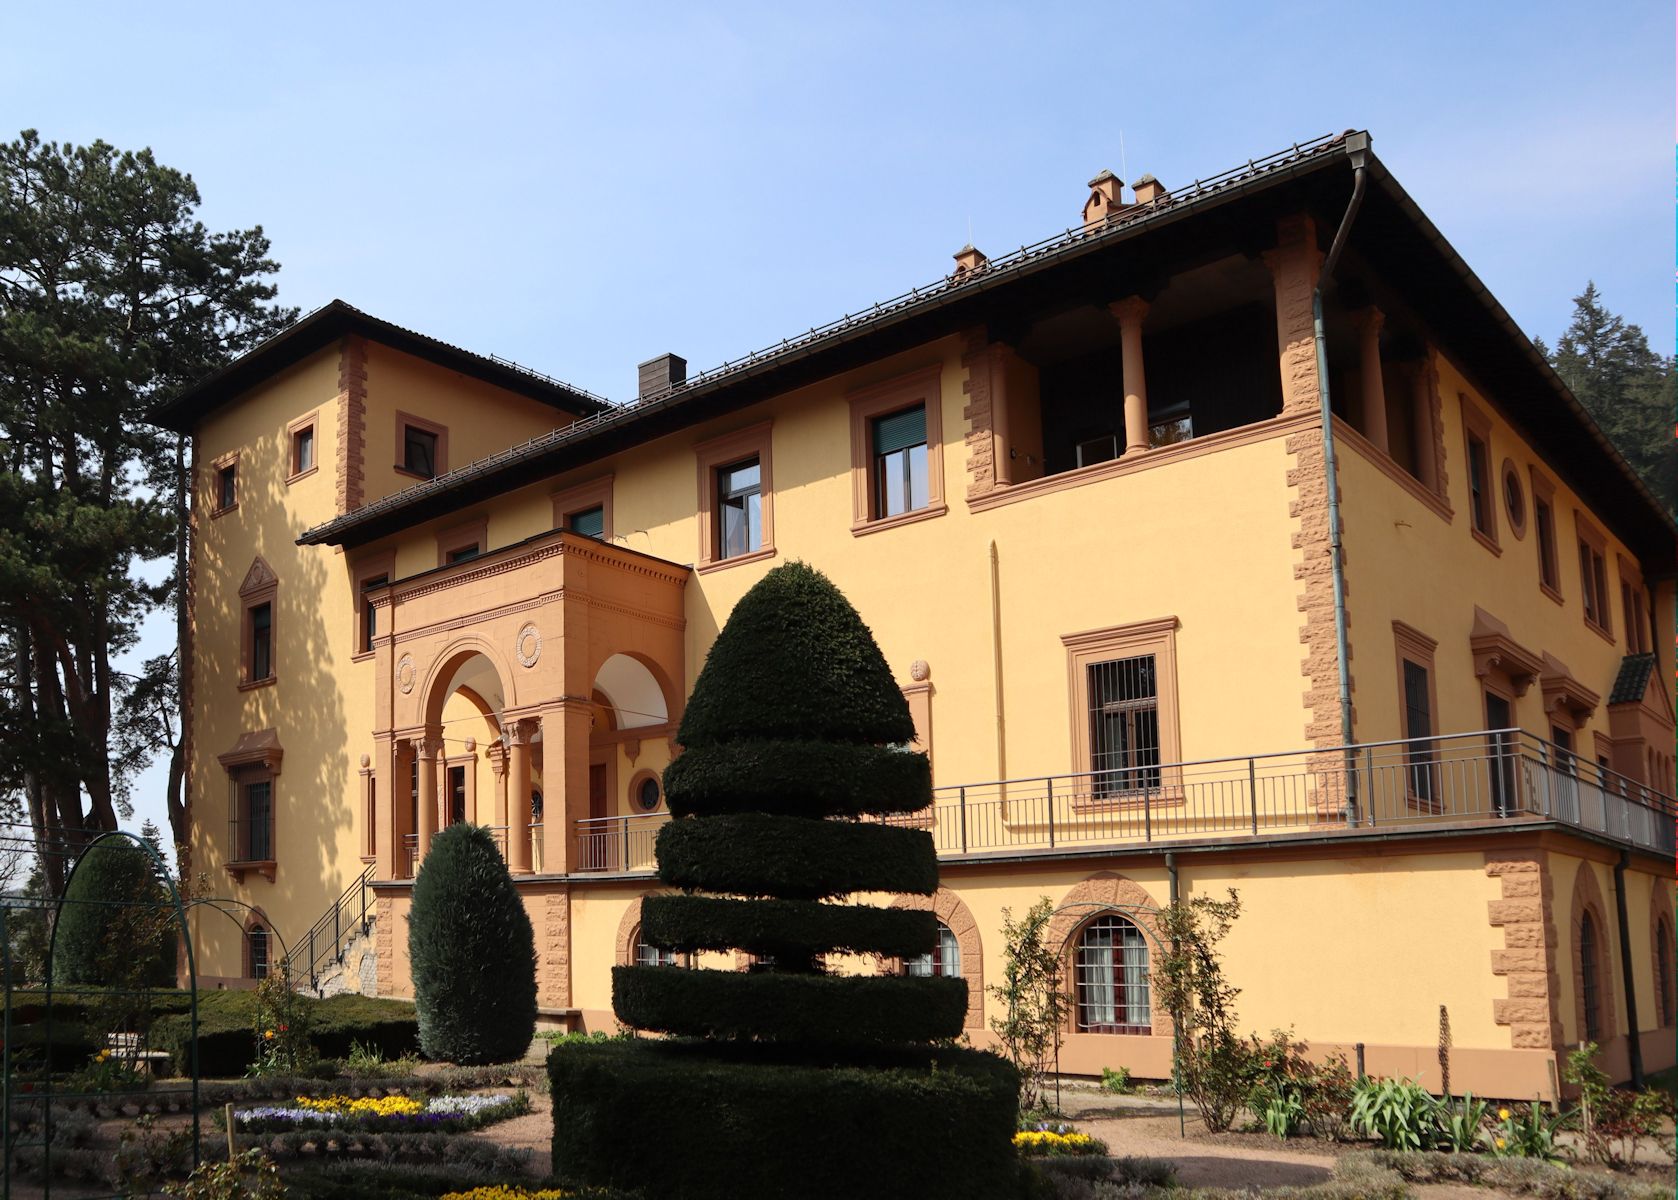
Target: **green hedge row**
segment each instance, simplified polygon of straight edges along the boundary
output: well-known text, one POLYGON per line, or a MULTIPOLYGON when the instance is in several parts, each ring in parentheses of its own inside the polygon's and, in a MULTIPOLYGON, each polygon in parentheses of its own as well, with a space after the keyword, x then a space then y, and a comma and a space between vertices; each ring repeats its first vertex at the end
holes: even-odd
POLYGON ((659 830, 656 847, 660 879, 675 887, 751 897, 769 896, 813 900, 871 891, 932 895, 937 889, 938 869, 933 838, 925 830, 757 813, 740 813, 670 821, 659 830))
POLYGON ((781 1196, 812 1200, 852 1200, 860 1196, 889 1200, 1011 1200, 1025 1194, 1023 1172, 1010 1143, 1017 1115, 1018 1075, 1008 1063, 992 1055, 962 1049, 927 1049, 868 1058, 862 1062, 743 1060, 685 1043, 646 1041, 557 1047, 548 1059, 554 1111, 553 1165, 556 1175, 581 1183, 641 1189, 664 1200, 705 1200, 781 1196))
MULTIPOLYGON (((322 1057, 347 1057, 354 1042, 377 1048, 387 1059, 418 1052, 418 1027, 412 1004, 348 994, 311 1002, 310 1040, 322 1057)), ((255 996, 248 992, 219 992, 206 995, 200 1001, 198 1046, 200 1075, 207 1077, 242 1076, 257 1057, 254 1023, 256 1012, 255 996)), ((169 1053, 173 1069, 180 1074, 190 1073, 190 1015, 178 1014, 160 1017, 151 1029, 150 1046, 169 1053)))
POLYGON ((940 977, 876 976, 838 976, 686 969, 646 966, 621 966, 613 968, 613 1008, 619 1019, 633 1027, 685 1036, 830 1045, 855 1045, 927 1042, 960 1036, 967 1009, 966 980, 940 977))
MULTIPOLYGON (((51 1010, 54 1020, 88 1021, 101 1006, 101 998, 106 989, 89 986, 76 986, 63 989, 54 988, 51 1010)), ((191 999, 189 992, 170 988, 114 1000, 125 1005, 143 1007, 154 1016, 189 1011, 191 999)), ((45 1020, 48 1008, 45 989, 34 988, 17 990, 12 993, 11 1018, 14 1024, 26 1024, 45 1020)), ((212 993, 200 993, 201 1003, 212 993)))
POLYGON ((911 813, 924 809, 932 802, 930 766, 926 755, 892 746, 780 740, 752 740, 688 749, 667 768, 664 777, 667 806, 674 817, 752 811, 816 817, 911 813))
POLYGON ((910 743, 916 735, 907 703, 870 631, 840 591, 818 570, 796 561, 770 571, 739 600, 713 644, 688 700, 677 739, 687 751, 733 741, 768 738, 893 745, 910 743))
POLYGON ((912 957, 930 952, 936 940, 937 918, 929 911, 829 904, 802 900, 740 900, 682 895, 646 897, 641 908, 641 939, 647 944, 680 951, 743 949, 754 954, 789 960, 806 959, 829 952, 873 953, 893 957, 912 957))

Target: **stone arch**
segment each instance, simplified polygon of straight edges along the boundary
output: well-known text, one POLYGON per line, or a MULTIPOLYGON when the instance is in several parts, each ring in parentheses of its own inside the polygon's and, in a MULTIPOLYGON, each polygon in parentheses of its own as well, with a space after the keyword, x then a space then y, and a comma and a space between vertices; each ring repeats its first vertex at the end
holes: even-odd
POLYGON ((1057 948, 1063 967, 1063 984, 1069 999, 1066 1032, 1076 1032, 1076 971, 1075 956, 1077 936, 1089 922, 1102 915, 1115 914, 1130 920, 1141 930, 1148 945, 1150 972, 1149 1000, 1150 1028, 1153 1036, 1172 1037, 1173 1031, 1170 1015, 1156 1003, 1151 977, 1152 965, 1164 943, 1157 920, 1158 902, 1144 887, 1129 878, 1110 872, 1101 872, 1077 883, 1060 900, 1047 932, 1047 943, 1057 948))
POLYGON ((419 695, 416 717, 412 724, 434 727, 440 723, 443 708, 460 668, 474 657, 482 656, 489 664, 502 688, 503 711, 512 710, 517 704, 514 682, 515 676, 498 647, 487 639, 475 634, 467 634, 455 640, 434 656, 420 686, 414 689, 419 695))
POLYGON ((614 712, 616 725, 622 729, 672 726, 679 720, 680 694, 666 671, 654 660, 638 651, 621 650, 606 655, 593 667, 591 688, 604 696, 614 712))
POLYGON ((1572 893, 1569 927, 1570 935, 1569 952, 1575 1008, 1576 1042, 1587 1041, 1580 937, 1584 916, 1590 915, 1596 940, 1593 967, 1597 983, 1599 1026, 1598 1045, 1606 1046, 1616 1035, 1617 1027, 1613 966, 1616 956, 1610 952, 1612 929, 1595 872, 1587 859, 1579 862, 1572 893))
MULTIPOLYGON (((665 893, 648 893, 632 899, 621 916, 617 931, 615 961, 618 966, 631 966, 635 963, 634 951, 640 935, 642 902, 649 895, 656 895, 665 893)), ((684 953, 678 955, 678 963, 684 967, 693 966, 692 955, 684 953)))
MULTIPOLYGON (((893 901, 891 907, 924 911, 929 909, 956 937, 961 959, 961 974, 968 986, 968 1007, 963 1027, 970 1030, 982 1030, 984 1026, 983 950, 979 927, 970 910, 957 894, 941 885, 933 896, 899 895, 893 901)), ((878 970, 884 974, 896 974, 902 971, 902 959, 881 957, 878 970)))
POLYGON ((1671 1027, 1678 1023, 1678 979, 1673 979, 1673 972, 1678 970, 1678 948, 1675 944, 1674 905, 1671 885, 1667 880, 1655 879, 1651 894, 1650 917, 1651 945, 1651 973, 1655 986, 1656 1013, 1662 1027, 1671 1027), (1666 972, 1662 973, 1663 947, 1666 972))

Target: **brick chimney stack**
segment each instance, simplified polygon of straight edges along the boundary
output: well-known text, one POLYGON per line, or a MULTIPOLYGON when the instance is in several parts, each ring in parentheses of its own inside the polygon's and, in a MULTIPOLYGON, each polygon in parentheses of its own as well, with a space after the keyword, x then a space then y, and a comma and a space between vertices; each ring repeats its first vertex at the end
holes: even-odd
POLYGON ((953 277, 959 279, 988 267, 989 261, 987 256, 969 243, 954 255, 956 267, 953 277))
POLYGON ((1152 174, 1145 174, 1133 184, 1136 205, 1144 205, 1149 204, 1165 196, 1167 190, 1152 174))
POLYGON ((1086 231, 1098 227, 1127 207, 1123 201, 1123 181, 1109 170, 1104 170, 1089 182, 1090 193, 1083 207, 1082 225, 1086 231))
POLYGON ((638 398, 642 399, 662 391, 668 387, 682 384, 686 378, 687 363, 685 359, 672 353, 666 353, 639 364, 638 398))

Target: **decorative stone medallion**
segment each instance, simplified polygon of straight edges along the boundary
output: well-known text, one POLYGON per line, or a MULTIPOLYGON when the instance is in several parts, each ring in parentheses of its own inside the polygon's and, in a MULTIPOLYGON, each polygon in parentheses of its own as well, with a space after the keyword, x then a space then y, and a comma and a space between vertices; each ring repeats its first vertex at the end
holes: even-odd
POLYGON ((397 664, 396 675, 399 690, 404 694, 410 694, 416 682, 416 672, 414 660, 411 654, 404 654, 397 664))
POLYGON ((515 641, 515 653, 521 665, 526 668, 532 668, 539 660, 542 649, 542 640, 536 625, 532 622, 527 622, 517 633, 515 641))
POLYGON ((924 660, 917 659, 912 662, 910 669, 911 678, 916 682, 924 682, 930 678, 930 665, 924 660))

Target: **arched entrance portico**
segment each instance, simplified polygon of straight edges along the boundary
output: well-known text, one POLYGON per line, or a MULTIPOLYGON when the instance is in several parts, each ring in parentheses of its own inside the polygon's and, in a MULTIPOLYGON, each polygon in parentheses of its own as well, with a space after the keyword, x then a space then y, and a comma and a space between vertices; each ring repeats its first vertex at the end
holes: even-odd
POLYGON ((558 532, 391 584, 369 595, 384 635, 374 639, 378 681, 375 779, 378 877, 410 878, 438 829, 458 818, 497 829, 513 874, 565 874, 579 868, 576 831, 595 812, 608 817, 624 812, 625 789, 643 761, 668 760, 670 732, 683 696, 683 590, 688 568, 577 535, 558 532))

